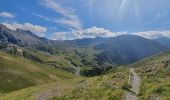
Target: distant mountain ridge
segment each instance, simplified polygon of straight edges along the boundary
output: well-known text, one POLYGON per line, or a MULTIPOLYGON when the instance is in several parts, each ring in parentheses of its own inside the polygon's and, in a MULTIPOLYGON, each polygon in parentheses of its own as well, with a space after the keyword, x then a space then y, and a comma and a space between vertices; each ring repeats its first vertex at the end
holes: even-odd
POLYGON ((152 40, 146 39, 138 36, 132 35, 123 35, 109 39, 103 43, 96 46, 95 45, 95 49, 99 50, 103 50, 102 51, 101 53, 97 55, 97 61, 101 64, 105 63, 103 62, 108 62, 115 65, 120 64, 127 64, 132 63, 141 59, 155 54, 166 50, 168 49, 167 47, 152 40))
POLYGON ((152 39, 155 41, 166 46, 170 48, 170 37, 160 37, 156 39, 152 39))

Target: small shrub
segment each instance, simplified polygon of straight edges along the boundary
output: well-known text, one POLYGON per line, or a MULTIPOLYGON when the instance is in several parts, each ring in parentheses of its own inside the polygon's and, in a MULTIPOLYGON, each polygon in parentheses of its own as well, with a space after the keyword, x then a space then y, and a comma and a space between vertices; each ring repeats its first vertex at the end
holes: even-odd
POLYGON ((126 83, 126 85, 125 83, 122 87, 122 89, 127 90, 128 90, 133 87, 131 85, 126 83))
POLYGON ((166 91, 165 87, 161 86, 157 88, 153 91, 153 92, 157 94, 161 94, 165 91, 166 91))

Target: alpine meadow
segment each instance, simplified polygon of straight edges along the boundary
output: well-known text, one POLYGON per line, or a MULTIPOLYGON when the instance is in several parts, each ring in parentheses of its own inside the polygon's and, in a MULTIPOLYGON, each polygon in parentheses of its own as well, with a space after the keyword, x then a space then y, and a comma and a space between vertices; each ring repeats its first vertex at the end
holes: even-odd
POLYGON ((0 3, 0 100, 170 100, 170 0, 1 0, 0 3))

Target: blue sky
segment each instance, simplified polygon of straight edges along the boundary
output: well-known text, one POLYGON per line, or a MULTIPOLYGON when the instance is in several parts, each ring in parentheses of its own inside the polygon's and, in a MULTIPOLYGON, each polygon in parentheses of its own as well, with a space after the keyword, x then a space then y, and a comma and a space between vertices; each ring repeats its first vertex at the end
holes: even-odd
POLYGON ((14 29, 19 28, 24 29, 28 29, 32 31, 36 34, 40 36, 44 36, 51 39, 61 39, 61 40, 65 39, 86 38, 91 38, 99 36, 105 37, 112 36, 116 36, 122 34, 134 34, 150 38, 155 37, 162 36, 166 36, 170 37, 170 0, 1 0, 0 7, 0 22, 4 24, 9 28, 14 29))

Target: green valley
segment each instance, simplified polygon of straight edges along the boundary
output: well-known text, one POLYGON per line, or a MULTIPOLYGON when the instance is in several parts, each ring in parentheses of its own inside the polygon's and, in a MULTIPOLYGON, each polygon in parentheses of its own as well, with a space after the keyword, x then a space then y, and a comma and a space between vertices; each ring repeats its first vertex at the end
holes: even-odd
POLYGON ((62 41, 54 40, 49 40, 45 38, 39 37, 30 31, 17 29, 18 30, 10 30, 4 25, 0 25, 0 100, 139 100, 168 100, 170 97, 170 52, 168 47, 153 40, 134 35, 122 35, 108 38, 104 37, 88 38, 62 41))

